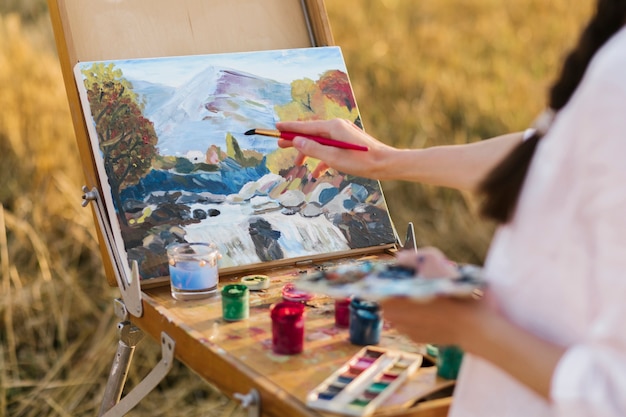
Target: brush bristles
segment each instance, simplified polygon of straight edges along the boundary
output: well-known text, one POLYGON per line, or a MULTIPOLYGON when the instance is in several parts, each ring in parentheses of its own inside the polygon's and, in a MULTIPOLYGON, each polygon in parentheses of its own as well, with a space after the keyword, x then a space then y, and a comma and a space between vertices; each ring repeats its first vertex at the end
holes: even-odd
POLYGON ((280 132, 275 130, 261 129, 252 129, 245 132, 245 135, 258 135, 276 137, 280 137, 280 132))

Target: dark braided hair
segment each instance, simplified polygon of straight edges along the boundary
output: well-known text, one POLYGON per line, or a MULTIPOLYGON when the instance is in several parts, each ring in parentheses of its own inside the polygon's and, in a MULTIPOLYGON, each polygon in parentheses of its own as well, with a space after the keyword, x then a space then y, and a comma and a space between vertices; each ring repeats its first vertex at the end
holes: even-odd
MULTIPOLYGON (((559 78, 552 86, 549 93, 549 108, 556 113, 565 106, 578 86, 585 72, 590 61, 603 44, 626 23, 626 0, 599 0, 597 6, 595 14, 583 31, 576 47, 565 59, 559 78)), ((478 190, 484 197, 481 208, 481 214, 498 222, 505 223, 512 219, 520 192, 531 160, 538 142, 542 134, 539 129, 532 136, 515 147, 485 178, 481 183, 478 190)))

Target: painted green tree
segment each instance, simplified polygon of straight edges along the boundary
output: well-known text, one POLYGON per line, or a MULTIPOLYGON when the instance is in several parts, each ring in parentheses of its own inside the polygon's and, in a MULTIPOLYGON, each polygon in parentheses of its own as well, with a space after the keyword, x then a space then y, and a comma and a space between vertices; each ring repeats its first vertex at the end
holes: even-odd
POLYGON ((98 138, 99 147, 102 152, 105 169, 111 189, 113 198, 123 224, 127 224, 120 193, 126 187, 137 183, 151 168, 153 159, 157 154, 157 137, 152 122, 143 116, 144 104, 132 88, 132 84, 124 78, 121 70, 115 68, 113 64, 96 63, 88 69, 82 70, 85 85, 98 138))

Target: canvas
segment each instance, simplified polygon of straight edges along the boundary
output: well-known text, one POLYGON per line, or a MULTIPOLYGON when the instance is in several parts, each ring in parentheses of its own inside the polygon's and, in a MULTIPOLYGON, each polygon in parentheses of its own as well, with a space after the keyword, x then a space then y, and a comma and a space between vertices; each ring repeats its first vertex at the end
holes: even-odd
POLYGON ((303 165, 295 165, 295 150, 278 148, 276 139, 244 133, 255 128, 274 129, 277 121, 346 118, 361 126, 360 116, 339 47, 320 47, 284 50, 77 63, 75 73, 108 215, 117 247, 127 272, 131 261, 137 260, 141 279, 150 279, 169 275, 165 247, 174 242, 211 242, 217 244, 220 254, 219 269, 235 268, 273 261, 312 259, 334 253, 393 244, 396 238, 379 182, 329 170, 318 177, 311 176, 318 162, 308 158, 303 165))

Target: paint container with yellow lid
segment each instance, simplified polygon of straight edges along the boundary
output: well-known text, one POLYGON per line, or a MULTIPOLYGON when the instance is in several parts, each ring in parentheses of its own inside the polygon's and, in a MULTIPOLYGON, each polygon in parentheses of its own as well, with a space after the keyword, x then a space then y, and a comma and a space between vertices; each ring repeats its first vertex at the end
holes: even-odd
POLYGON ((254 291, 263 290, 269 288, 270 284, 270 280, 269 276, 265 275, 249 275, 241 278, 241 284, 247 286, 250 290, 254 291))

